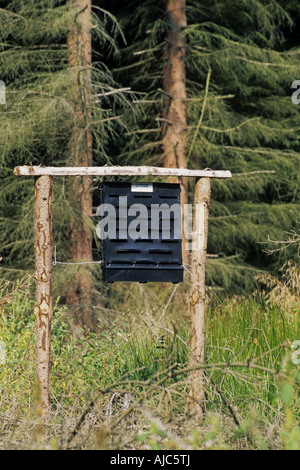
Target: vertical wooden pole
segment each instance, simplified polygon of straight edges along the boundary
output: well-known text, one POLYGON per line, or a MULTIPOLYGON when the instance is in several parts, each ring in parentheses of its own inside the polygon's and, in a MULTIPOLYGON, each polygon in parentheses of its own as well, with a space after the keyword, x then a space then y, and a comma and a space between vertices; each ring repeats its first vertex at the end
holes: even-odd
POLYGON ((52 309, 52 176, 45 175, 35 179, 35 268, 36 290, 36 299, 34 311, 36 319, 36 377, 38 388, 41 411, 43 417, 47 416, 50 405, 50 344, 52 309))
MULTIPOLYGON (((194 198, 193 219, 193 236, 191 258, 191 272, 190 305, 191 336, 190 345, 190 367, 204 364, 205 321, 205 278, 208 224, 208 218, 211 188, 211 183, 209 178, 201 178, 196 182, 194 198)), ((196 418, 201 420, 203 415, 203 404, 205 387, 204 384, 204 369, 195 369, 190 372, 189 382, 190 386, 189 393, 189 412, 196 418)))

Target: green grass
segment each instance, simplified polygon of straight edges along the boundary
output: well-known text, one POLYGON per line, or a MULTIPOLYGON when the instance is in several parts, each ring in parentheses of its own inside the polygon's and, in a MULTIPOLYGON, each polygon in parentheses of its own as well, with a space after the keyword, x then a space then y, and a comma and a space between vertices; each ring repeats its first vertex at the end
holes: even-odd
POLYGON ((227 363, 250 362, 255 366, 263 368, 267 370, 255 369, 249 373, 249 368, 241 367, 234 373, 227 371, 233 371, 231 367, 225 370, 215 371, 212 375, 216 383, 222 383, 222 389, 225 396, 237 403, 252 403, 259 408, 263 407, 265 416, 274 415, 278 390, 278 381, 275 372, 283 370, 293 341, 300 336, 299 319, 299 314, 293 313, 286 314, 279 307, 266 303, 264 299, 250 299, 237 300, 234 305, 225 306, 222 310, 219 306, 217 312, 213 312, 207 323, 208 338, 206 359, 208 363, 214 363, 223 362, 227 363))
MULTIPOLYGON (((114 309, 120 312, 108 326, 104 326, 100 335, 89 333, 73 336, 71 322, 64 307, 55 306, 52 327, 51 378, 51 415, 48 446, 55 448, 175 449, 180 448, 201 449, 206 448, 221 449, 300 449, 299 410, 299 393, 300 377, 299 366, 292 361, 292 343, 300 338, 299 303, 293 302, 287 312, 266 293, 209 302, 206 318, 206 391, 204 403, 204 419, 201 426, 195 424, 187 409, 189 342, 189 322, 183 299, 183 290, 159 292, 151 284, 142 290, 135 290, 133 303, 130 294, 124 293, 122 307, 119 296, 123 286, 118 287, 114 309), (128 411, 123 407, 126 396, 130 398, 128 411), (165 309, 171 294, 173 299, 165 309)), ((40 433, 34 372, 35 362, 34 342, 35 338, 35 320, 33 315, 32 280, 26 279, 15 285, 2 282, 0 286, 0 340, 5 345, 6 361, 0 365, 0 448, 41 448, 44 444, 36 436, 40 433)))

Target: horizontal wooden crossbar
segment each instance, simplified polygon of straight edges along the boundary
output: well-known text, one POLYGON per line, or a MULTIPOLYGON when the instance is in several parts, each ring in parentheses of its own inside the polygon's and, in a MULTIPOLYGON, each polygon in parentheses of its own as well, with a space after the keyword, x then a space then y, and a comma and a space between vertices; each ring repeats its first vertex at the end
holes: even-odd
POLYGON ((54 167, 32 166, 18 166, 14 168, 14 174, 18 176, 40 176, 44 175, 55 176, 132 176, 167 176, 209 178, 229 178, 232 176, 230 171, 226 170, 217 171, 209 169, 201 170, 192 170, 181 168, 170 168, 146 166, 113 166, 91 167, 54 167))

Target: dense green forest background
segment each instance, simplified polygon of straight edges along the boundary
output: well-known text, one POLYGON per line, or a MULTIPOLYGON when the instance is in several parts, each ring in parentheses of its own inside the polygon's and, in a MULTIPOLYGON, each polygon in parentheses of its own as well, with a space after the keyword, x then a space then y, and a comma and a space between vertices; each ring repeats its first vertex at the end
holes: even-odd
MULTIPOLYGON (((281 2, 187 1, 187 27, 184 31, 187 43, 186 59, 188 128, 187 133, 187 160, 190 168, 230 169, 234 175, 232 181, 213 181, 208 253, 220 255, 218 259, 208 259, 208 283, 229 290, 253 289, 256 269, 277 272, 284 262, 297 256, 297 247, 287 252, 282 251, 271 257, 263 250, 273 247, 266 240, 284 240, 287 232, 295 230, 299 221, 299 107, 291 105, 291 83, 297 75, 299 43, 299 12, 294 2, 281 2)), ((150 103, 143 102, 133 132, 117 140, 115 157, 119 163, 132 161, 161 164, 162 160, 159 131, 144 134, 144 130, 157 128, 157 121, 162 115, 162 52, 165 45, 165 34, 169 21, 164 15, 164 2, 128 2, 123 10, 116 2, 109 2, 110 8, 124 29, 127 44, 121 48, 119 60, 115 62, 116 76, 122 83, 144 94, 144 99, 150 103)), ((192 201, 193 183, 188 196, 192 201)))
MULTIPOLYGON (((180 31, 186 41, 186 68, 187 112, 186 151, 188 168, 230 170, 233 176, 231 180, 213 180, 208 247, 207 284, 214 292, 229 294, 251 291, 257 286, 257 273, 269 273, 281 277, 281 267, 288 261, 299 262, 297 238, 299 232, 300 134, 300 106, 292 103, 292 83, 299 78, 300 54, 300 10, 296 0, 215 0, 188 0, 186 7, 187 26, 180 31), (287 248, 267 253, 283 246, 273 242, 295 239, 287 248)), ((33 225, 34 190, 32 178, 16 178, 12 173, 14 166, 26 164, 64 166, 78 163, 70 154, 69 142, 75 125, 72 76, 69 72, 67 37, 71 22, 76 22, 76 13, 67 2, 57 0, 0 0, 0 79, 6 83, 6 105, 0 105, 0 236, 1 276, 15 279, 34 270, 33 225)), ((92 12, 92 111, 87 124, 93 136, 92 165, 131 165, 150 164, 162 166, 164 159, 161 137, 166 93, 163 87, 163 55, 170 23, 165 11, 165 1, 121 1, 94 1, 92 12)), ((74 208, 68 195, 68 179, 56 178, 54 184, 54 240, 58 261, 72 262, 68 248, 70 219, 81 220, 80 208, 74 208)), ((64 298, 79 266, 67 265, 54 266, 54 294, 64 298)), ((94 275, 93 302, 103 301, 103 293, 109 294, 107 287, 103 285, 98 264, 85 267, 94 275)), ((100 260, 99 243, 94 233, 96 219, 93 215, 98 204, 97 181, 93 181, 93 213, 89 219, 93 234, 93 260, 100 260)), ((188 195, 191 203, 194 182, 190 180, 188 195)))
MULTIPOLYGON (((292 83, 300 79, 300 8, 297 0, 94 0, 37 0, 0 0, 0 445, 1 449, 39 449, 172 450, 246 449, 299 450, 300 274, 299 258, 300 106, 292 101, 292 83), (201 320, 203 362, 193 345, 193 296, 189 296, 190 266, 185 262, 185 281, 179 284, 103 283, 100 266, 101 246, 96 234, 99 179, 56 177, 53 182, 53 315, 40 317, 35 306, 34 179, 12 175, 16 165, 74 166, 141 165, 166 166, 168 152, 177 157, 180 149, 180 160, 189 169, 231 170, 232 179, 213 180, 209 223, 205 313, 201 320), (202 401, 189 393, 194 382, 205 392, 202 401), (40 361, 47 344, 45 329, 47 322, 52 354, 40 361), (203 370, 203 381, 192 379, 195 371, 203 370), (171 75, 179 79, 175 97, 171 75), (166 144, 166 136, 173 145, 170 153, 166 144), (37 372, 42 364, 43 381, 37 372), (1 82, 5 83, 5 104, 1 82)), ((192 203, 195 182, 191 178, 182 193, 192 203)))

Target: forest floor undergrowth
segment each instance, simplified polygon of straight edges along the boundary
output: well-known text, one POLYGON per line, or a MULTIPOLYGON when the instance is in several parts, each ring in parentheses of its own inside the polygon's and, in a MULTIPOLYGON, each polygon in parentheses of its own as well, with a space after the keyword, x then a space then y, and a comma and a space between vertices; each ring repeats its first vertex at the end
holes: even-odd
POLYGON ((281 283, 270 278, 264 279, 265 287, 250 295, 225 298, 211 296, 207 303, 206 336, 205 398, 203 405, 203 418, 201 422, 189 414, 187 403, 189 384, 188 366, 189 356, 189 321, 186 303, 187 297, 184 285, 165 285, 163 290, 154 285, 134 285, 131 290, 118 285, 109 307, 105 306, 99 318, 102 322, 101 333, 73 334, 67 309, 56 303, 52 325, 51 371, 51 410, 47 423, 42 422, 39 404, 39 393, 35 383, 35 319, 33 315, 33 279, 28 275, 17 284, 1 281, 0 290, 0 449, 71 449, 198 450, 202 449, 225 450, 259 449, 300 450, 299 403, 300 369, 300 350, 299 293, 293 288, 291 272, 290 281, 281 283))

